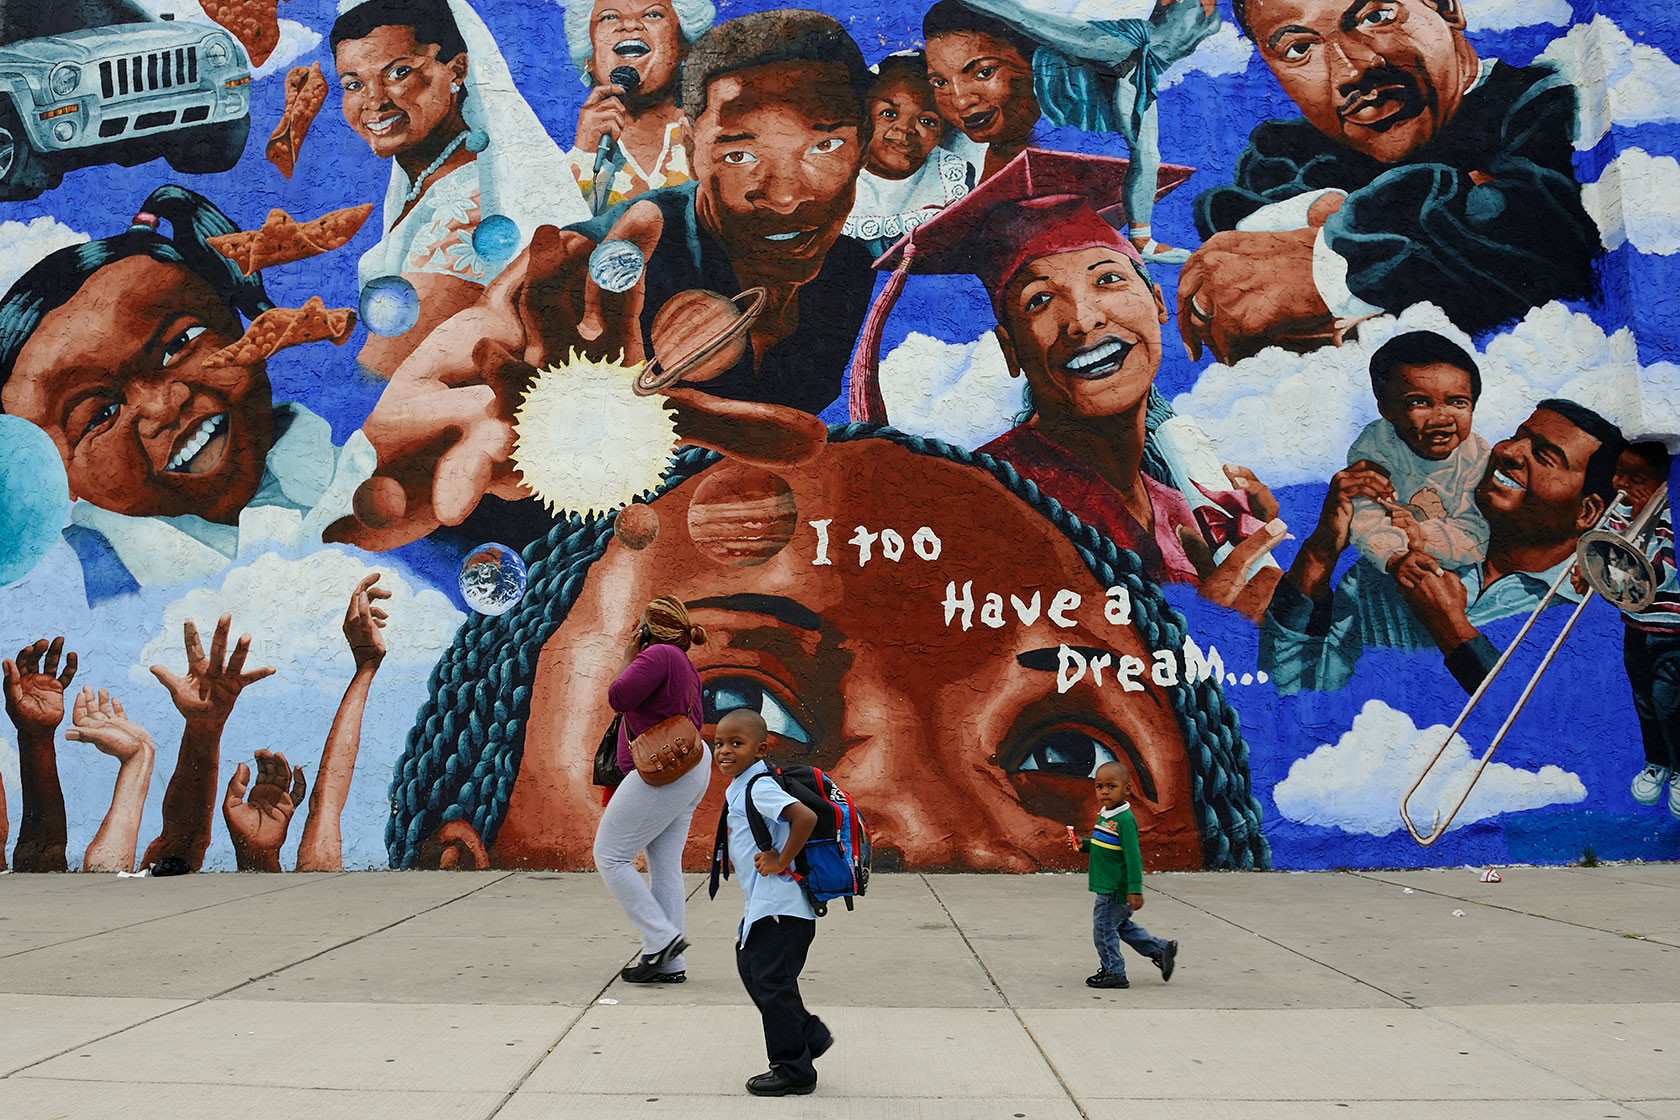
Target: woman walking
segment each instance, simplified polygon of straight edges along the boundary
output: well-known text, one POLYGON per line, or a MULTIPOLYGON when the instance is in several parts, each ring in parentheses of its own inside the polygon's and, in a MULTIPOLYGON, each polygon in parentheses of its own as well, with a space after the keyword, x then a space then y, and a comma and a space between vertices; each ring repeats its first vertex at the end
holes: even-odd
POLYGON ((692 625, 682 601, 665 595, 648 604, 626 646, 622 668, 608 690, 609 704, 621 717, 617 763, 626 776, 612 796, 599 823, 594 842, 594 860, 604 882, 642 936, 641 957, 620 973, 625 981, 636 983, 682 983, 686 978, 683 958, 685 895, 680 865, 693 814, 708 785, 711 772, 709 751, 703 745, 700 761, 674 782, 650 786, 634 768, 629 742, 668 718, 685 714, 698 728, 703 721, 700 678, 685 651, 707 640, 704 628, 692 625), (649 880, 645 882, 634 868, 634 859, 645 850, 649 880))

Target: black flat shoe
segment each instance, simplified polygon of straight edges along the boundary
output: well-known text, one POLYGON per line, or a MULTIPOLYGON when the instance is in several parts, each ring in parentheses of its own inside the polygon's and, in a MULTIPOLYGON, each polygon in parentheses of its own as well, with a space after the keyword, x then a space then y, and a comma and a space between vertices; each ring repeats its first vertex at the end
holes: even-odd
POLYGON ((690 945, 680 934, 668 945, 654 954, 643 954, 638 961, 621 969, 621 979, 631 983, 642 983, 657 982, 665 965, 684 952, 690 945))
POLYGON ((806 1095, 814 1091, 816 1082, 800 1083, 792 1081, 779 1071, 772 1070, 749 1079, 745 1084, 749 1093, 756 1096, 806 1095))

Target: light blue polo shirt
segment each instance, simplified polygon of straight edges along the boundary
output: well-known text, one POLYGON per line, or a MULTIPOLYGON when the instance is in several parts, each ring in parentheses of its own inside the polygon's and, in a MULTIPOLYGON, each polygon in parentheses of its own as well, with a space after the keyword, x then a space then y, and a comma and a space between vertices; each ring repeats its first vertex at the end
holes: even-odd
MULTIPOLYGON (((754 865, 754 857, 759 851, 746 813, 745 798, 749 781, 754 775, 770 773, 764 760, 758 760, 748 769, 731 780, 725 791, 729 852, 733 873, 745 896, 745 908, 738 934, 738 946, 744 946, 749 931, 756 921, 769 916, 789 916, 814 920, 816 916, 801 886, 791 873, 786 871, 774 877, 761 876, 754 865)), ((792 827, 779 816, 788 805, 798 803, 772 777, 758 782, 752 788, 753 802, 768 827, 774 849, 779 851, 788 839, 792 827)))

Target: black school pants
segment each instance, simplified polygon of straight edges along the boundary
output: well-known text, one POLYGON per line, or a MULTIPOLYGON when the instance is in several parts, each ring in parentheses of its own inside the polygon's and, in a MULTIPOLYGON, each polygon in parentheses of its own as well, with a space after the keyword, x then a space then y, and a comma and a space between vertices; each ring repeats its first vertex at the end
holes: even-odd
POLYGON ((806 1010, 797 983, 815 934, 815 920, 785 916, 760 918, 748 932, 745 946, 736 947, 737 970, 750 998, 761 1014, 769 1066, 797 1084, 808 1084, 817 1080, 811 1049, 822 1048, 831 1035, 820 1019, 806 1010))

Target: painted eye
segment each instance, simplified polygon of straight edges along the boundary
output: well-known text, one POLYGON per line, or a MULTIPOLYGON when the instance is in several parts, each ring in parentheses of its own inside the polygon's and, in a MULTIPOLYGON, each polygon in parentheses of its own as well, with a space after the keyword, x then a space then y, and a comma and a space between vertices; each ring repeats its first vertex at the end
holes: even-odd
POLYGON ((413 73, 413 68, 406 65, 399 65, 392 68, 388 73, 388 79, 392 81, 401 81, 405 79, 413 73))
POLYGON ((1361 26, 1375 26, 1392 22, 1397 18, 1397 9, 1389 8, 1376 8, 1362 16, 1359 22, 1361 26))
POLYGON ((364 88, 364 84, 358 80, 351 79, 343 82, 342 87, 345 92, 358 92, 364 88))
POLYGON ((171 339, 163 348, 161 366, 166 367, 170 366, 186 348, 189 344, 205 333, 206 327, 199 325, 195 325, 184 330, 171 339))
POLYGON ((1114 751, 1108 746, 1084 732, 1070 729, 1060 729, 1045 733, 1032 742, 1028 751, 1014 766, 1016 772, 1038 772, 1085 778, 1094 777, 1096 771, 1102 764, 1119 761, 1114 751))
POLYGON ((930 76, 928 80, 930 85, 936 89, 944 89, 948 82, 942 77, 930 76))
POLYGON ((998 68, 995 66, 985 66, 976 71, 975 76, 977 80, 984 81, 988 80, 996 74, 998 68))
POLYGON ((1024 309, 1029 312, 1035 311, 1047 305, 1053 300, 1050 292, 1041 291, 1034 294, 1026 301, 1024 309))
POLYGON ((899 115, 897 110, 891 107, 880 110, 879 116, 885 120, 897 120, 899 115))
POLYGON ((120 411, 121 405, 120 401, 113 400, 105 404, 89 421, 82 434, 85 436, 94 432, 114 420, 120 411))
POLYGON ((742 150, 726 152, 722 158, 726 164, 735 165, 744 165, 758 162, 757 157, 753 153, 742 150))
POLYGON ((714 677, 703 687, 702 694, 705 722, 714 725, 721 716, 730 711, 744 708, 758 713, 764 720, 769 733, 808 747, 814 743, 816 736, 790 710, 789 706, 784 704, 771 694, 760 681, 749 677, 732 675, 714 677))
POLYGON ((1280 53, 1285 60, 1296 61, 1303 59, 1311 52, 1311 42, 1297 41, 1286 45, 1280 53))
POLYGON ((922 128, 931 131, 935 131, 939 129, 941 122, 939 118, 928 116, 922 116, 918 122, 922 128))
POLYGON ((1096 282, 1100 286, 1106 286, 1119 283, 1123 283, 1125 278, 1122 274, 1114 271, 1108 271, 1099 275, 1096 282))
POLYGON ((618 14, 614 12, 607 12, 598 17, 597 22, 603 24, 611 22, 617 22, 620 18, 618 14))
POLYGON ((809 153, 822 154, 831 153, 838 150, 844 146, 845 142, 844 138, 838 137, 828 137, 809 149, 809 153))

